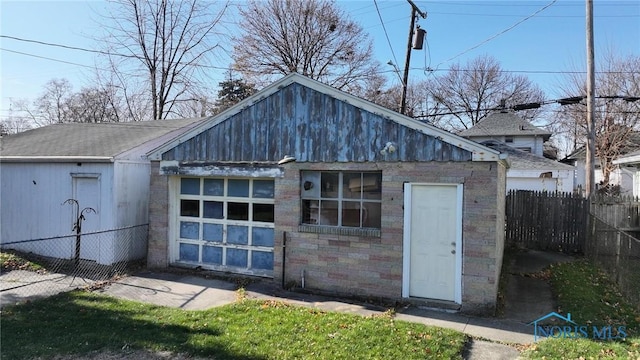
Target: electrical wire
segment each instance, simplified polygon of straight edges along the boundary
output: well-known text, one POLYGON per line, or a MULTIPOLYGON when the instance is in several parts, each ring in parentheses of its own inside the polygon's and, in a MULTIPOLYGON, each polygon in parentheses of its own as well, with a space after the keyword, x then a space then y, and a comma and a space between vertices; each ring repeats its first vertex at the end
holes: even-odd
POLYGON ((21 55, 33 57, 47 60, 57 62, 83 67, 90 68, 94 69, 95 67, 77 63, 46 57, 28 53, 21 52, 3 48, 0 48, 0 50, 13 53, 19 54, 21 55))
POLYGON ((558 0, 552 0, 551 2, 538 10, 532 14, 522 19, 511 26, 492 36, 466 50, 465 50, 454 56, 438 64, 436 68, 445 63, 453 60, 481 46, 503 34, 511 30, 522 23, 530 19, 548 8, 554 4, 558 0))
MULTIPOLYGON (((396 56, 387 31, 381 14, 378 7, 377 0, 373 0, 375 5, 376 10, 382 26, 383 30, 384 33, 391 51, 394 60, 394 64, 388 64, 396 67, 398 63, 396 56)), ((395 69, 397 74, 400 79, 401 84, 404 84, 404 80, 400 77, 399 70, 395 69)))
MULTIPOLYGON (((441 15, 469 16, 480 17, 513 17, 517 15, 503 14, 497 14, 475 13, 458 13, 444 12, 430 11, 430 14, 441 15)), ((540 15, 536 17, 543 18, 584 18, 584 16, 578 15, 540 15)), ((632 14, 628 14, 624 15, 602 15, 596 17, 598 18, 622 18, 639 17, 640 15, 632 14)))
POLYGON ((115 56, 129 58, 141 59, 141 57, 134 55, 128 55, 124 54, 101 51, 66 45, 40 41, 38 40, 26 39, 12 36, 4 35, 0 35, 0 38, 4 38, 18 41, 38 44, 48 46, 80 51, 99 54, 104 55, 115 56))
MULTIPOLYGON (((557 74, 561 75, 574 74, 586 74, 586 71, 563 71, 541 70, 499 70, 499 72, 504 73, 536 74, 557 74)), ((96 67, 52 58, 3 48, 0 48, 0 50, 21 55, 33 57, 51 61, 63 63, 92 69, 105 70, 96 67)), ((640 74, 640 68, 636 71, 596 71, 596 74, 640 74)), ((451 69, 436 69, 416 67, 413 67, 409 70, 422 70, 430 73, 451 71, 451 69)), ((206 65, 199 65, 199 67, 220 70, 236 70, 231 67, 227 67, 206 65)), ((454 71, 465 72, 474 72, 482 70, 480 69, 457 69, 454 71)), ((383 70, 376 73, 378 74, 386 74, 392 72, 398 74, 398 70, 383 70)), ((429 46, 427 40, 427 48, 429 46)))
MULTIPOLYGON (((624 100, 628 102, 634 102, 640 100, 640 95, 636 96, 610 95, 605 96, 595 96, 594 99, 609 99, 607 100, 617 99, 624 100)), ((560 98, 562 99, 545 100, 538 102, 531 103, 527 104, 520 104, 509 107, 506 109, 514 110, 523 105, 539 104, 540 106, 545 105, 553 104, 555 103, 562 104, 562 101, 569 98, 560 98)), ((420 115, 414 116, 415 119, 434 117, 448 115, 455 115, 462 114, 470 112, 469 110, 457 110, 459 111, 454 111, 443 113, 420 115)), ((497 107, 474 109, 472 112, 497 110, 497 107)), ((639 113, 635 111, 619 111, 614 113, 634 114, 639 113)), ((571 99, 583 98, 587 98, 583 96, 572 98, 571 99)), ((526 110, 525 108, 520 110, 526 110)))

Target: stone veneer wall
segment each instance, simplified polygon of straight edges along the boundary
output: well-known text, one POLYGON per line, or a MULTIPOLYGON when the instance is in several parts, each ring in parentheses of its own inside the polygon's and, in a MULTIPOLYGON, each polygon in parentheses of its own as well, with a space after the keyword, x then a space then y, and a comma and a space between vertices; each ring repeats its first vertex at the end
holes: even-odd
MULTIPOLYGON (((403 258, 402 257, 404 212, 403 205, 403 184, 407 182, 464 184, 463 203, 463 232, 462 311, 469 313, 492 313, 495 309, 504 243, 505 168, 501 163, 491 162, 357 163, 293 163, 285 164, 285 176, 275 181, 275 221, 274 282, 282 283, 283 238, 286 231, 285 284, 301 286, 302 271, 305 276, 305 288, 338 295, 401 300, 403 258), (382 228, 380 237, 364 237, 300 232, 300 170, 349 171, 382 171, 382 228)), ((150 220, 148 264, 151 268, 168 266, 168 176, 159 175, 159 162, 153 161, 151 168, 150 220)))
POLYGON ((169 190, 168 186, 169 176, 159 175, 160 161, 151 161, 151 169, 149 209, 149 229, 148 242, 147 267, 152 268, 166 268, 169 264, 168 222, 169 210, 169 190))
POLYGON ((304 271, 306 289, 352 296, 401 300, 402 282, 403 212, 403 183, 408 182, 437 183, 463 183, 463 228, 462 311, 469 313, 492 313, 495 309, 504 240, 504 225, 505 169, 503 165, 495 162, 427 162, 422 163, 333 163, 329 164, 293 163, 286 165, 285 177, 276 181, 276 221, 275 281, 282 282, 282 240, 285 231, 287 237, 285 263, 285 284, 301 286, 302 271, 304 271), (299 232, 298 228, 300 213, 300 170, 382 171, 382 228, 380 237, 363 237, 299 232))

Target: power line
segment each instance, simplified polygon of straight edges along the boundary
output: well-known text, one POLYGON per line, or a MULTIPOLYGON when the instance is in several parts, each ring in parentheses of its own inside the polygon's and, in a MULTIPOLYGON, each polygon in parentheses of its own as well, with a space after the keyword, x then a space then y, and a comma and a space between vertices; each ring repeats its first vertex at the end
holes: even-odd
MULTIPOLYGON (((387 31, 381 14, 379 10, 377 1, 373 0, 375 5, 376 10, 386 38, 394 60, 394 64, 388 64, 392 66, 397 70, 396 65, 397 67, 398 62, 392 45, 387 31)), ((395 71, 398 75, 399 78, 400 76, 399 71, 395 71)), ((404 85, 402 78, 400 78, 402 84, 403 83, 404 85)))
POLYGON ((475 49, 490 41, 507 32, 511 30, 525 21, 535 16, 549 7, 554 4, 558 0, 553 0, 549 3, 532 14, 522 19, 511 26, 492 36, 472 47, 438 64, 436 67, 437 68, 442 64, 450 61, 456 58, 465 54, 470 51, 475 49))
POLYGON ((43 59, 51 61, 63 63, 72 65, 95 69, 93 68, 95 67, 82 64, 51 58, 37 55, 33 54, 16 51, 3 48, 0 48, 0 50, 4 51, 32 57, 43 59))
MULTIPOLYGON (((502 8, 509 7, 530 7, 535 6, 530 3, 525 3, 509 1, 500 1, 492 3, 485 1, 480 2, 476 1, 475 2, 445 1, 428 1, 432 6, 437 4, 451 6, 462 6, 466 7, 471 6, 476 6, 484 8, 489 7, 498 7, 502 8)), ((607 2, 598 3, 596 7, 611 7, 632 6, 636 8, 637 4, 630 1, 621 1, 616 3, 612 1, 605 1, 607 2)), ((582 3, 578 2, 563 2, 556 4, 556 7, 578 7, 582 9, 583 7, 582 3)))
MULTIPOLYGON (((523 104, 514 105, 504 109, 508 109, 516 111, 532 109, 538 108, 542 106, 556 103, 562 105, 578 104, 582 100, 586 99, 586 96, 578 96, 574 97, 563 98, 523 104)), ((640 95, 636 96, 616 95, 608 95, 606 96, 595 96, 596 99, 609 99, 607 100, 618 99, 628 102, 634 102, 640 100, 640 95)), ((430 114, 414 116, 415 119, 441 116, 462 114, 470 112, 469 110, 461 110, 457 111, 453 111, 444 113, 430 114)), ((499 107, 493 107, 489 108, 475 109, 471 112, 498 110, 503 108, 499 107)), ((640 114, 640 112, 630 111, 621 111, 616 113, 625 113, 632 114, 636 113, 640 114)))
MULTIPOLYGON (((565 71, 543 70, 500 70, 500 72, 505 73, 539 74, 557 74, 561 75, 568 74, 586 74, 586 71, 565 71)), ((87 68, 96 69, 96 67, 88 65, 71 62, 33 54, 29 53, 12 50, 4 48, 0 48, 0 50, 4 51, 51 61, 63 63, 87 68)), ((447 72, 451 71, 466 72, 473 72, 482 71, 482 69, 458 69, 454 70, 450 69, 431 69, 427 68, 426 71, 431 72, 447 72)), ((640 68, 636 71, 596 71, 596 74, 635 74, 640 73, 640 68)), ((228 67, 208 65, 199 65, 200 67, 227 71, 230 70, 236 70, 232 67, 228 67)), ((393 72, 396 70, 383 70, 377 73, 382 74, 393 72)), ((425 70, 424 68, 418 67, 412 67, 411 70, 425 70)))
POLYGON ((27 39, 12 36, 4 35, 0 35, 0 38, 5 38, 23 42, 33 43, 47 46, 63 48, 71 50, 84 51, 84 52, 95 53, 103 55, 116 56, 122 57, 129 58, 141 59, 141 57, 134 55, 129 55, 117 53, 108 52, 97 50, 89 49, 61 44, 46 42, 37 40, 27 39))
MULTIPOLYGON (((517 14, 498 14, 476 13, 463 13, 441 12, 433 11, 429 14, 438 15, 450 15, 463 16, 486 17, 511 17, 522 16, 517 14)), ((537 18, 584 18, 584 16, 580 15, 541 15, 537 18)), ((604 15, 596 16, 599 18, 623 18, 640 17, 640 15, 634 14, 627 14, 623 15, 604 15)))

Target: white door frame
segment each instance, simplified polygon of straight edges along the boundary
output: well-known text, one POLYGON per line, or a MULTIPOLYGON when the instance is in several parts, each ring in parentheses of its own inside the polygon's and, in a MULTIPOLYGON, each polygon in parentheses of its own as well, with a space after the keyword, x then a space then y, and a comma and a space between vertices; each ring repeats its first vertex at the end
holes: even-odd
POLYGON ((403 244, 403 262, 402 295, 403 298, 409 298, 410 288, 410 267, 411 232, 412 186, 449 186, 456 187, 456 243, 455 247, 456 253, 455 259, 456 263, 455 270, 455 288, 454 301, 458 304, 462 304, 462 219, 463 197, 463 184, 431 183, 404 183, 404 207, 403 244))

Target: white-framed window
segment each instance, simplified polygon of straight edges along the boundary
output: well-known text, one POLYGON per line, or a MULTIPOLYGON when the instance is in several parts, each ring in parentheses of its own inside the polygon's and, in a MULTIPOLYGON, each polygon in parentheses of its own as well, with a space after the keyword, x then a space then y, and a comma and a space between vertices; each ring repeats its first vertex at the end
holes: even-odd
POLYGON ((177 231, 176 257, 179 262, 198 264, 208 268, 230 270, 240 272, 267 274, 273 270, 274 222, 274 179, 180 177, 177 198, 177 231))
POLYGON ((364 228, 381 229, 381 207, 382 201, 381 192, 382 172, 324 171, 301 171, 301 191, 302 205, 301 224, 314 225, 349 228, 364 228))

